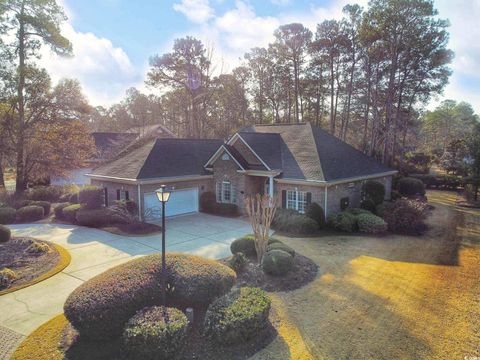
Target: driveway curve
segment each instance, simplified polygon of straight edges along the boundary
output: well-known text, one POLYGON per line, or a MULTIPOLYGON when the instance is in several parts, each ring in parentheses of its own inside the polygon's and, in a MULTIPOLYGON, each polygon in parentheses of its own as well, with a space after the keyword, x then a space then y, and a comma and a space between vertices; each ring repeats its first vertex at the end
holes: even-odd
MULTIPOLYGON (((135 237, 122 236, 95 229, 70 225, 54 224, 23 224, 11 226, 13 236, 26 236, 48 241, 61 245, 69 251, 72 257, 70 265, 56 275, 42 282, 18 291, 0 296, 0 326, 22 335, 27 335, 43 323, 63 311, 63 304, 70 293, 83 282, 108 269, 137 257, 162 251, 160 235, 135 237)), ((251 232, 250 225, 242 219, 229 219, 203 214, 196 214, 167 219, 167 252, 184 252, 216 259, 230 255, 229 245, 234 239, 251 232)))

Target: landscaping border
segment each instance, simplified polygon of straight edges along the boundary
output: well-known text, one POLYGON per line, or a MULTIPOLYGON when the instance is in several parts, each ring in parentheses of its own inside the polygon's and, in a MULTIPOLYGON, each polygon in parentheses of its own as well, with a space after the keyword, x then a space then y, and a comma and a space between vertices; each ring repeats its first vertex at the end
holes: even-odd
POLYGON ((17 291, 18 290, 25 288, 43 281, 59 273, 69 265, 71 261, 71 255, 66 249, 59 245, 51 242, 46 242, 51 246, 52 246, 58 251, 60 259, 56 265, 51 269, 45 273, 29 282, 17 285, 0 291, 0 296, 17 291))

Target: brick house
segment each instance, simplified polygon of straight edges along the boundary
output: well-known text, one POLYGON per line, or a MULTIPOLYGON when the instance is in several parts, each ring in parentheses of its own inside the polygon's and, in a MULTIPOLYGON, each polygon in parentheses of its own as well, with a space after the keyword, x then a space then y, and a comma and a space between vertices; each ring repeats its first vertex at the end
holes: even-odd
POLYGON ((139 205, 141 216, 147 220, 156 219, 162 214, 154 192, 164 183, 173 191, 167 207, 167 216, 199 212, 199 198, 205 191, 215 192, 217 202, 236 204, 243 213, 245 195, 265 193, 281 198, 281 206, 303 212, 309 203, 315 202, 322 206, 327 214, 340 210, 340 201, 347 198, 350 207, 358 207, 361 200, 363 183, 370 178, 382 182, 386 188, 386 198, 390 198, 392 178, 396 171, 383 165, 318 127, 307 123, 295 125, 257 125, 241 130, 225 142, 221 140, 175 139, 155 139, 141 144, 125 155, 97 168, 89 175, 91 183, 105 188, 108 202, 120 199, 132 199, 139 205))

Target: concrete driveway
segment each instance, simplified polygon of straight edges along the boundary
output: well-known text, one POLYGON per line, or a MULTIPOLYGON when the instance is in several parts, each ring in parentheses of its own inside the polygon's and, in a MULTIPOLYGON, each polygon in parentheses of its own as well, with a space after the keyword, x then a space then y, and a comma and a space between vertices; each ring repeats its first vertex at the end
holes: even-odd
MULTIPOLYGON (((56 243, 68 249, 72 257, 71 264, 60 273, 40 283, 13 293, 0 296, 0 326, 22 335, 27 335, 44 322, 63 311, 63 304, 70 293, 83 282, 108 269, 137 257, 161 251, 161 235, 137 237, 125 237, 94 229, 69 225, 43 224, 11 225, 14 236, 28 236, 56 243)), ((252 232, 249 223, 242 219, 223 218, 204 214, 194 214, 167 219, 167 251, 189 253, 215 259, 230 256, 229 245, 236 238, 252 232)))

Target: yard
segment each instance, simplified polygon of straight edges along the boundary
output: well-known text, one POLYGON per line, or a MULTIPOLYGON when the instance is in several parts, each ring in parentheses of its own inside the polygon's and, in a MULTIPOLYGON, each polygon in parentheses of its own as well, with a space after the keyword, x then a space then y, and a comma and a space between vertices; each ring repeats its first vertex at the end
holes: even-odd
POLYGON ((320 275, 316 280, 305 287, 293 292, 272 294, 274 304, 276 324, 280 335, 266 348, 255 355, 253 359, 438 359, 463 359, 469 356, 480 356, 480 337, 478 331, 480 324, 480 266, 480 211, 454 207, 455 196, 452 192, 428 192, 430 201, 436 208, 429 220, 432 230, 422 238, 399 236, 374 238, 363 236, 344 236, 297 239, 281 238, 285 243, 314 260, 320 267, 320 275))

